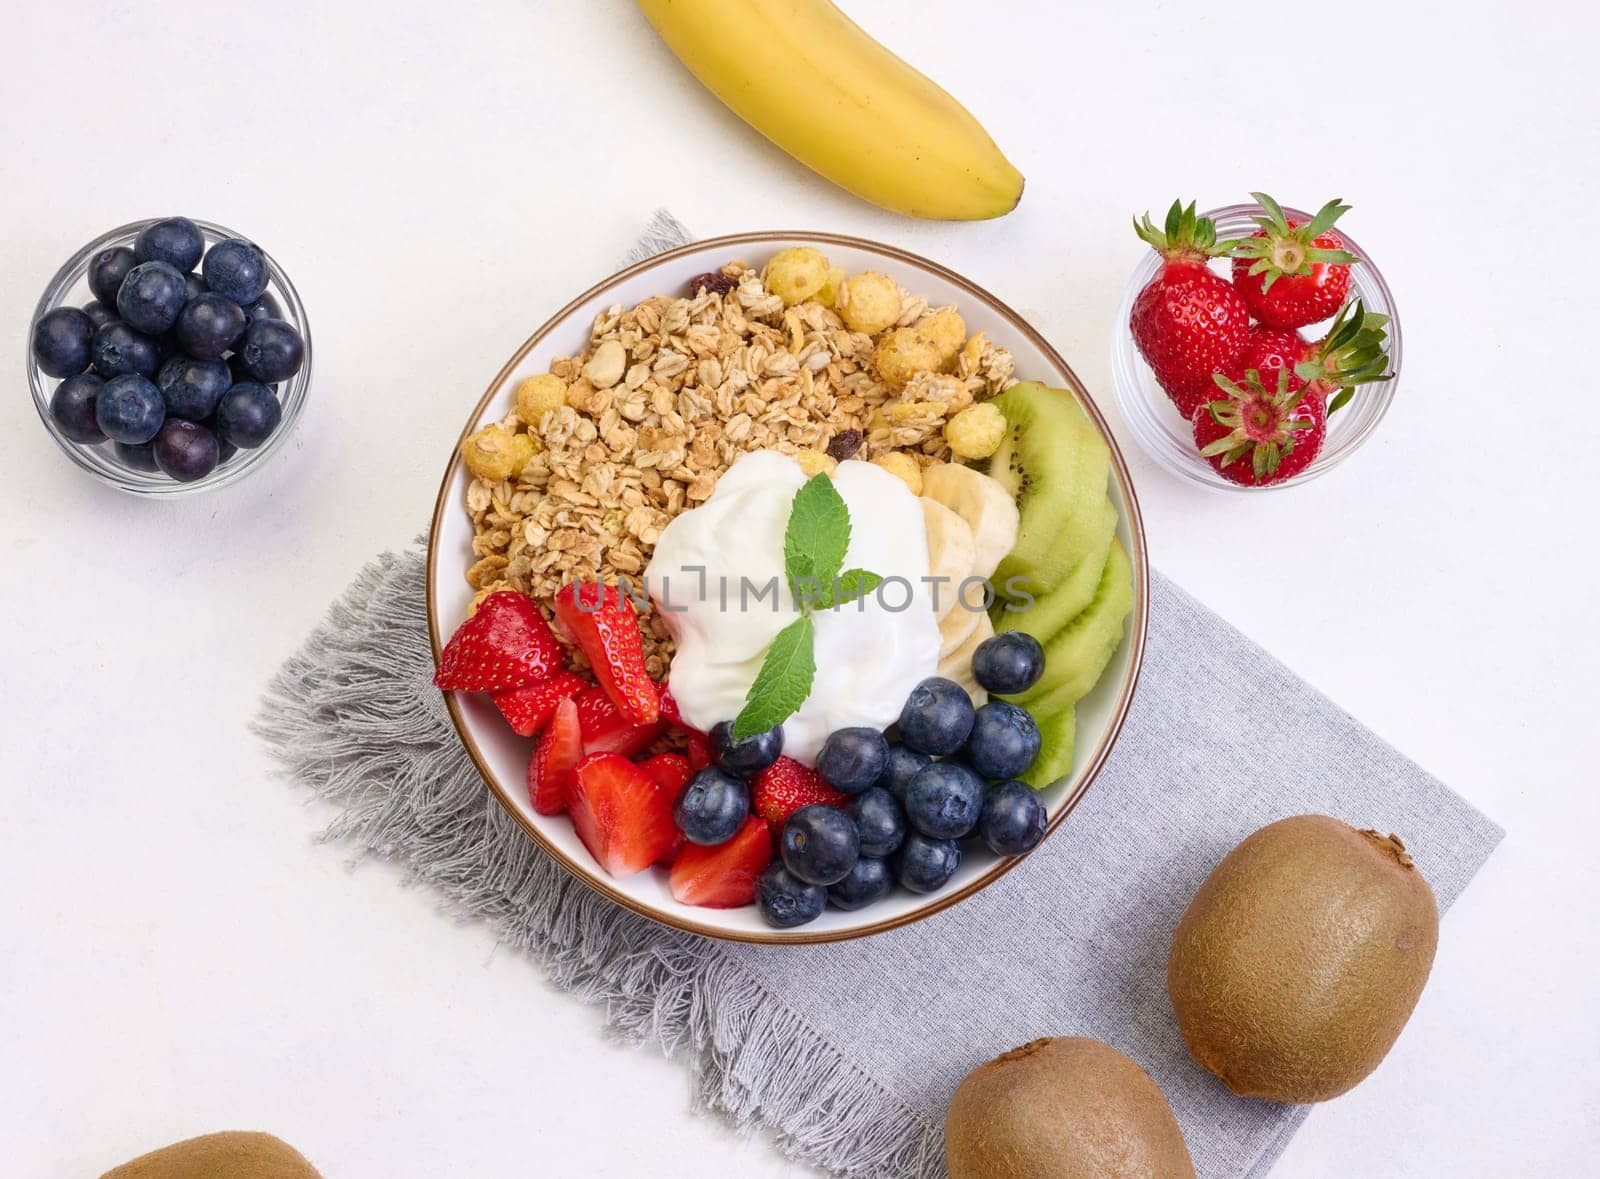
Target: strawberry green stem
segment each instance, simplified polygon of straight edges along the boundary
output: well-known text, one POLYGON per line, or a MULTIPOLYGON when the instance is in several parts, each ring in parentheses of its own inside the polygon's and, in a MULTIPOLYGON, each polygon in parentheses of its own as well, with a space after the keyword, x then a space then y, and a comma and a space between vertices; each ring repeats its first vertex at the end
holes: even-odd
POLYGON ((1217 243, 1215 225, 1211 218, 1196 215, 1196 204, 1192 201, 1186 206, 1176 199, 1167 213, 1164 226, 1157 227, 1147 212, 1142 219, 1136 217, 1133 222, 1136 234, 1169 261, 1186 261, 1203 262, 1206 258, 1227 255, 1230 245, 1217 243))

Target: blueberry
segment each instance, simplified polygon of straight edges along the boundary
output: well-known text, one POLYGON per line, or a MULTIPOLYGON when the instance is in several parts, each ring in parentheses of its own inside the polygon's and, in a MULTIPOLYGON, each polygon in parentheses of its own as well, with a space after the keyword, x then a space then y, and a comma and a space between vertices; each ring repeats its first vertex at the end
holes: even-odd
POLYGON ((907 699, 898 723, 902 741, 916 750, 933 755, 947 755, 959 749, 968 737, 974 720, 974 710, 970 697, 959 684, 941 677, 929 677, 918 684, 907 699))
POLYGON ((888 865, 883 859, 862 856, 847 875, 827 889, 827 900, 837 908, 849 911, 861 909, 888 894, 893 886, 893 879, 888 865))
POLYGON ((137 263, 133 250, 126 246, 117 246, 102 251, 91 260, 87 273, 88 285, 98 301, 108 306, 115 306, 120 288, 127 274, 137 263))
POLYGON ((183 274, 169 263, 161 261, 142 262, 127 274, 117 296, 116 305, 120 315, 134 329, 150 335, 159 335, 173 326, 184 305, 186 289, 183 274))
POLYGON ((799 880, 776 861, 768 865, 757 878, 757 903, 763 917, 769 925, 779 928, 791 928, 815 920, 821 913, 827 901, 827 891, 824 887, 799 880))
POLYGON ((221 397, 234 385, 228 365, 224 361, 198 359, 179 355, 167 360, 160 369, 156 382, 162 393, 168 416, 201 423, 214 413, 221 397))
POLYGON ((970 833, 978 820, 984 792, 984 783, 970 768, 958 762, 933 762, 915 774, 907 788, 905 810, 911 825, 923 834, 936 839, 960 838, 970 833))
POLYGON ((674 819, 679 830, 692 843, 709 846, 722 844, 732 837, 744 823, 749 814, 750 800, 748 788, 741 779, 717 767, 706 767, 697 772, 690 780, 674 809, 674 819))
POLYGON ((271 383, 286 380, 299 370, 303 361, 304 345, 299 333, 290 325, 281 320, 262 319, 248 325, 238 346, 238 351, 246 372, 254 379, 263 383, 271 383))
POLYGON ((714 725, 708 736, 712 757, 716 764, 729 773, 748 778, 771 766, 783 751, 784 733, 781 724, 763 732, 736 739, 732 735, 732 723, 724 721, 714 725))
POLYGON ((207 293, 208 289, 203 279, 198 275, 191 272, 184 275, 185 283, 185 303, 190 302, 201 295, 207 293))
POLYGON ((96 403, 96 420, 101 431, 114 441, 131 444, 145 443, 154 438, 164 421, 165 409, 159 389, 146 377, 136 374, 124 374, 107 381, 98 392, 96 403))
POLYGON ((904 887, 914 892, 929 893, 937 890, 947 882, 959 866, 961 857, 960 846, 952 839, 930 838, 916 832, 911 832, 892 863, 897 880, 904 887))
POLYGON ((1031 635, 1018 631, 1010 631, 993 636, 979 644, 972 657, 971 668, 977 683, 989 692, 999 694, 1014 694, 1026 690, 1037 682, 1044 670, 1044 654, 1040 642, 1031 635))
POLYGON ((103 325, 95 333, 91 347, 95 370, 108 379, 130 373, 146 376, 155 374, 159 361, 159 347, 157 341, 136 331, 126 323, 118 320, 103 325))
MULTIPOLYGON (((245 370, 241 358, 236 352, 226 357, 235 383, 260 383, 254 381, 245 370)), ((270 383, 267 387, 276 395, 279 391, 279 385, 270 383)))
POLYGON ((973 726, 965 747, 964 756, 973 769, 982 777, 993 780, 1013 778, 1024 772, 1033 762, 1040 750, 1041 736, 1036 723, 1026 709, 1006 701, 994 700, 977 710, 973 726))
POLYGON ((836 789, 849 794, 857 794, 871 787, 882 773, 887 761, 888 745, 881 731, 868 727, 850 727, 837 730, 827 737, 817 757, 815 768, 827 783, 836 789))
POLYGON ((203 478, 215 469, 219 461, 219 447, 216 437, 204 427, 196 423, 179 419, 169 419, 162 426, 153 442, 153 457, 160 470, 178 482, 191 482, 203 478))
POLYGON ((158 260, 169 264, 181 272, 189 272, 199 262, 204 251, 204 238, 197 225, 186 217, 172 217, 148 224, 136 237, 133 248, 134 257, 140 262, 158 260))
POLYGON ((258 300, 267 287, 269 278, 264 255, 256 245, 243 239, 231 238, 217 243, 206 253, 202 265, 202 274, 210 290, 231 299, 242 307, 258 300))
POLYGON ((244 311, 231 300, 212 292, 206 292, 185 304, 177 319, 174 334, 180 346, 191 356, 203 359, 220 359, 244 334, 246 323, 244 311))
POLYGON ((108 323, 117 321, 119 317, 114 307, 101 302, 97 299, 84 304, 81 309, 88 317, 96 330, 108 323))
POLYGON ((785 824, 780 840, 781 859, 791 873, 803 880, 825 886, 842 879, 855 863, 860 853, 860 839, 854 822, 841 810, 822 804, 814 804, 802 808, 791 816, 785 824))
POLYGON ((75 376, 89 367, 92 359, 91 346, 95 331, 94 323, 85 312, 75 307, 57 307, 43 315, 34 326, 32 337, 32 352, 37 363, 50 377, 61 378, 75 376))
POLYGON ((216 415, 219 436, 239 448, 253 448, 262 444, 276 428, 281 418, 281 407, 271 390, 262 385, 250 382, 237 382, 223 395, 217 406, 216 415))
POLYGON ((247 321, 252 323, 264 319, 284 319, 283 315, 275 298, 269 293, 264 293, 256 302, 244 307, 247 321))
POLYGON ((138 444, 130 444, 119 442, 113 444, 114 453, 126 466, 139 470, 153 473, 158 471, 153 452, 153 442, 138 444))
POLYGON ((886 765, 876 784, 886 789, 903 805, 907 786, 916 772, 931 761, 930 756, 903 745, 890 745, 887 754, 886 765))
POLYGON ((95 409, 97 396, 105 381, 95 373, 83 373, 68 378, 59 385, 50 399, 50 415, 62 434, 74 442, 89 444, 104 442, 105 436, 97 424, 95 409))
POLYGON ((899 803, 889 791, 881 787, 872 787, 854 798, 843 808, 856 824, 862 857, 884 857, 895 851, 904 840, 908 827, 899 803))
POLYGON ((217 437, 219 450, 219 466, 226 463, 238 452, 238 448, 221 436, 215 415, 201 423, 217 437))
POLYGON ((995 853, 1001 855, 1019 855, 1032 849, 1043 839, 1047 824, 1046 811, 1037 794, 1023 782, 1014 779, 998 783, 988 791, 982 806, 977 832, 982 841, 995 853))

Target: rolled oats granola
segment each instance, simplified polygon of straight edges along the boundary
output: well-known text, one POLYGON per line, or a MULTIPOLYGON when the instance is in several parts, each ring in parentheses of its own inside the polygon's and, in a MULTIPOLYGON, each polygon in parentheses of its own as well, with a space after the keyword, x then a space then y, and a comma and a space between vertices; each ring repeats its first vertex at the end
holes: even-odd
MULTIPOLYGON (((655 296, 630 309, 612 306, 597 317, 583 353, 555 360, 536 386, 525 382, 517 405, 538 419, 525 422, 517 409, 466 441, 470 481, 465 504, 474 524, 474 555, 466 580, 483 596, 506 587, 528 594, 546 610, 560 585, 576 579, 638 578, 662 530, 675 515, 708 499, 720 475, 744 452, 770 449, 794 455, 807 471, 828 469, 833 451, 864 460, 882 460, 899 474, 953 457, 943 430, 949 418, 1014 384, 1012 356, 979 333, 969 337, 955 307, 936 307, 898 287, 899 313, 892 322, 876 307, 869 322, 886 324, 877 335, 853 330, 826 301, 843 291, 883 299, 883 275, 855 287, 849 278, 823 284, 815 296, 789 304, 765 285, 760 271, 732 261, 721 269, 722 284, 699 276, 689 297, 655 296), (525 438, 507 463, 508 435, 525 438)), ((657 680, 666 676, 671 640, 657 612, 641 615, 647 667, 657 680)), ((784 294, 793 300, 797 281, 779 269, 784 294)))

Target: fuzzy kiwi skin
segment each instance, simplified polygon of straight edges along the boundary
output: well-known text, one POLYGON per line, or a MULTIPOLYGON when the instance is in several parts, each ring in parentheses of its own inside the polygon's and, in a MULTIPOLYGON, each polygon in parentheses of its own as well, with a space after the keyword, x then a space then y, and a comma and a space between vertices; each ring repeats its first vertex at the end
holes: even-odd
POLYGON ((258 1132, 228 1131, 193 1138, 153 1151, 109 1171, 100 1179, 320 1179, 319 1172, 291 1146, 274 1136, 258 1132))
POLYGON ((1327 816, 1303 815, 1274 822, 1249 836, 1224 858, 1198 890, 1175 931, 1168 967, 1167 988, 1181 1030, 1193 1056, 1237 1094, 1293 1103, 1323 1102, 1347 1091, 1374 1071, 1397 1039, 1426 984, 1438 942, 1438 911, 1433 893, 1397 837, 1357 829, 1327 816))
POLYGON ((1067 1037, 1035 1040, 973 1069, 959 1084, 947 1109, 944 1138, 948 1179, 1195 1179, 1194 1167, 1176 1120, 1158 1087, 1135 1062, 1107 1044, 1088 1038, 1067 1037))

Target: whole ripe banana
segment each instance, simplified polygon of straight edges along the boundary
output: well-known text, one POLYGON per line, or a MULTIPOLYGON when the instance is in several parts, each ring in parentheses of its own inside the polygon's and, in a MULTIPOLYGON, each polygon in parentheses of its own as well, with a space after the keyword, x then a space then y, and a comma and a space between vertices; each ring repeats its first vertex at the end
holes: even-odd
POLYGON ((907 215, 936 219, 985 219, 1007 214, 1021 198, 1024 178, 1004 156, 977 120, 945 91, 876 42, 828 0, 637 0, 640 9, 687 68, 732 110, 783 149, 824 176, 870 202, 907 215))

